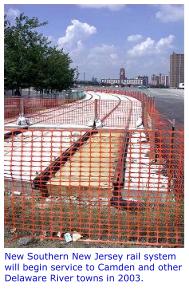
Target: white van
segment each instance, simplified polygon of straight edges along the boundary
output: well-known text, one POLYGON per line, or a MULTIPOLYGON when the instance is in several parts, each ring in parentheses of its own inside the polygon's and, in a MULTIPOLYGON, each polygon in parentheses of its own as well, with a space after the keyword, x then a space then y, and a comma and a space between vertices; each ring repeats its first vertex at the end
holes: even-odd
POLYGON ((179 83, 179 87, 177 88, 181 89, 184 89, 184 83, 179 83))

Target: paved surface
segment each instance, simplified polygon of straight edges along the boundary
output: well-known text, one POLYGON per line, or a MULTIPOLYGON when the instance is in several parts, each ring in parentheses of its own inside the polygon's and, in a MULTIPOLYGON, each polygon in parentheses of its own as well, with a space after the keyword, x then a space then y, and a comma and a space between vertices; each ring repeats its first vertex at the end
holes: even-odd
POLYGON ((169 119, 174 119, 176 120, 176 124, 178 124, 182 126, 184 125, 184 90, 172 89, 159 89, 153 88, 155 89, 150 89, 144 90, 142 91, 148 93, 155 98, 156 105, 158 110, 169 119))
POLYGON ((104 89, 128 90, 133 90, 140 91, 144 93, 148 94, 155 98, 156 106, 159 111, 167 118, 171 120, 175 119, 177 124, 181 127, 183 127, 184 123, 184 90, 182 89, 171 89, 151 88, 147 89, 123 88, 107 87, 104 89))

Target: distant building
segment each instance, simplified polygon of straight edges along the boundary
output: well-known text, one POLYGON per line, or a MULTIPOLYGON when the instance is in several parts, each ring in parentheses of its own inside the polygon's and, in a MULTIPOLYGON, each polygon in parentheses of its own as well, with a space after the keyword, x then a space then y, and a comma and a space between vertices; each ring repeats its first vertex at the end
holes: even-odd
POLYGON ((153 86, 160 86, 169 87, 169 76, 167 75, 161 74, 161 73, 158 75, 153 74, 151 77, 150 85, 153 86))
POLYGON ((116 84, 120 84, 120 79, 101 79, 101 83, 112 85, 116 84))
POLYGON ((128 79, 122 80, 120 83, 120 79, 101 79, 101 83, 112 85, 118 85, 122 84, 121 85, 129 86, 133 85, 132 86, 144 85, 143 83, 143 79, 134 78, 132 79, 128 79))
POLYGON ((144 86, 148 86, 148 76, 140 76, 139 74, 138 79, 142 79, 143 80, 143 84, 144 86))
POLYGON ((133 78, 135 79, 127 79, 124 81, 123 82, 124 86, 125 85, 131 86, 130 85, 134 86, 145 85, 143 83, 143 79, 133 78))
POLYGON ((120 83, 126 79, 125 69, 124 68, 120 68, 120 83))
POLYGON ((146 76, 139 76, 135 78, 132 78, 130 79, 126 77, 125 69, 124 68, 120 68, 119 79, 101 79, 101 83, 107 85, 116 85, 133 86, 140 86, 142 85, 147 86, 148 84, 148 77, 146 76))
POLYGON ((159 76, 160 80, 159 78, 159 84, 166 87, 169 87, 169 76, 167 75, 160 74, 159 76))
POLYGON ((92 82, 97 83, 98 82, 96 77, 93 76, 91 80, 92 82))
POLYGON ((159 84, 160 78, 159 80, 159 75, 157 75, 153 74, 151 77, 150 85, 151 84, 153 86, 158 86, 159 84))
POLYGON ((170 55, 170 87, 176 88, 179 87, 179 83, 184 83, 184 54, 178 54, 174 52, 170 55))

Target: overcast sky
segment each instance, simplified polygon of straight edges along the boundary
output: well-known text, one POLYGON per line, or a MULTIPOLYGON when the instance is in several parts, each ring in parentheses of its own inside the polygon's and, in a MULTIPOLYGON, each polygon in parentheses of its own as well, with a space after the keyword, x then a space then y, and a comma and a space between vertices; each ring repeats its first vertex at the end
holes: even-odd
POLYGON ((72 58, 74 67, 78 66, 80 74, 80 79, 83 79, 85 71, 85 78, 90 80, 93 76, 99 79, 104 78, 118 78, 120 67, 125 67, 127 77, 135 77, 140 74, 150 75, 154 73, 169 73, 169 55, 174 51, 180 53, 184 53, 183 18, 183 5, 62 5, 31 5, 5 5, 5 11, 11 21, 21 12, 30 17, 36 16, 42 21, 47 20, 48 24, 44 27, 40 29, 54 44, 68 52, 72 58))

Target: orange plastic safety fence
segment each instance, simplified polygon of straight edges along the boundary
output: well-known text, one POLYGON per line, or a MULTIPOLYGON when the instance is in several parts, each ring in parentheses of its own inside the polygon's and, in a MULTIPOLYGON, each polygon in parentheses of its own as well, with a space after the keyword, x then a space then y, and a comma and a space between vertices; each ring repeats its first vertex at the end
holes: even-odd
MULTIPOLYGON (((105 89, 99 89, 89 88, 89 91, 93 91, 97 93, 104 93, 111 94, 119 96, 120 95, 121 97, 125 96, 128 102, 127 96, 128 97, 130 97, 139 101, 137 105, 136 101, 135 104, 138 108, 141 103, 142 113, 142 117, 144 126, 149 129, 158 129, 163 130, 163 129, 167 130, 171 129, 172 125, 172 124, 167 118, 160 114, 160 112, 156 109, 154 97, 148 96, 147 94, 140 91, 125 90, 105 89)), ((179 126, 177 123, 177 127, 179 126)), ((182 126, 181 129, 183 129, 182 126)))
POLYGON ((62 129, 39 129, 15 130, 11 129, 9 136, 5 140, 4 158, 5 170, 5 225, 18 235, 26 234, 41 238, 60 239, 68 232, 72 234, 75 230, 82 235, 81 241, 92 241, 130 245, 136 244, 147 246, 183 247, 184 238, 183 201, 183 131, 145 129, 145 127, 139 129, 72 129, 68 128, 62 129))
POLYGON ((43 113, 47 111, 51 112, 56 111, 57 107, 71 106, 72 100, 58 98, 56 99, 49 99, 26 97, 22 97, 24 98, 18 97, 6 97, 4 101, 4 113, 5 123, 9 122, 13 122, 18 118, 19 114, 23 114, 27 116, 28 117, 35 117, 40 114, 43 115, 43 113))
MULTIPOLYGON (((30 124, 34 125, 40 124, 41 126, 58 125, 76 125, 92 126, 94 119, 98 119, 102 121, 103 126, 110 127, 119 127, 124 128, 129 126, 131 128, 135 128, 137 119, 142 115, 142 107, 141 103, 135 101, 125 100, 121 101, 118 97, 117 100, 108 100, 94 99, 83 101, 79 101, 71 103, 65 103, 61 105, 56 104, 56 107, 52 108, 48 108, 41 110, 36 110, 36 112, 30 113, 27 114, 25 109, 25 117, 29 120, 30 124)), ((10 118, 5 119, 5 124, 10 126, 17 124, 17 118, 10 118)))

